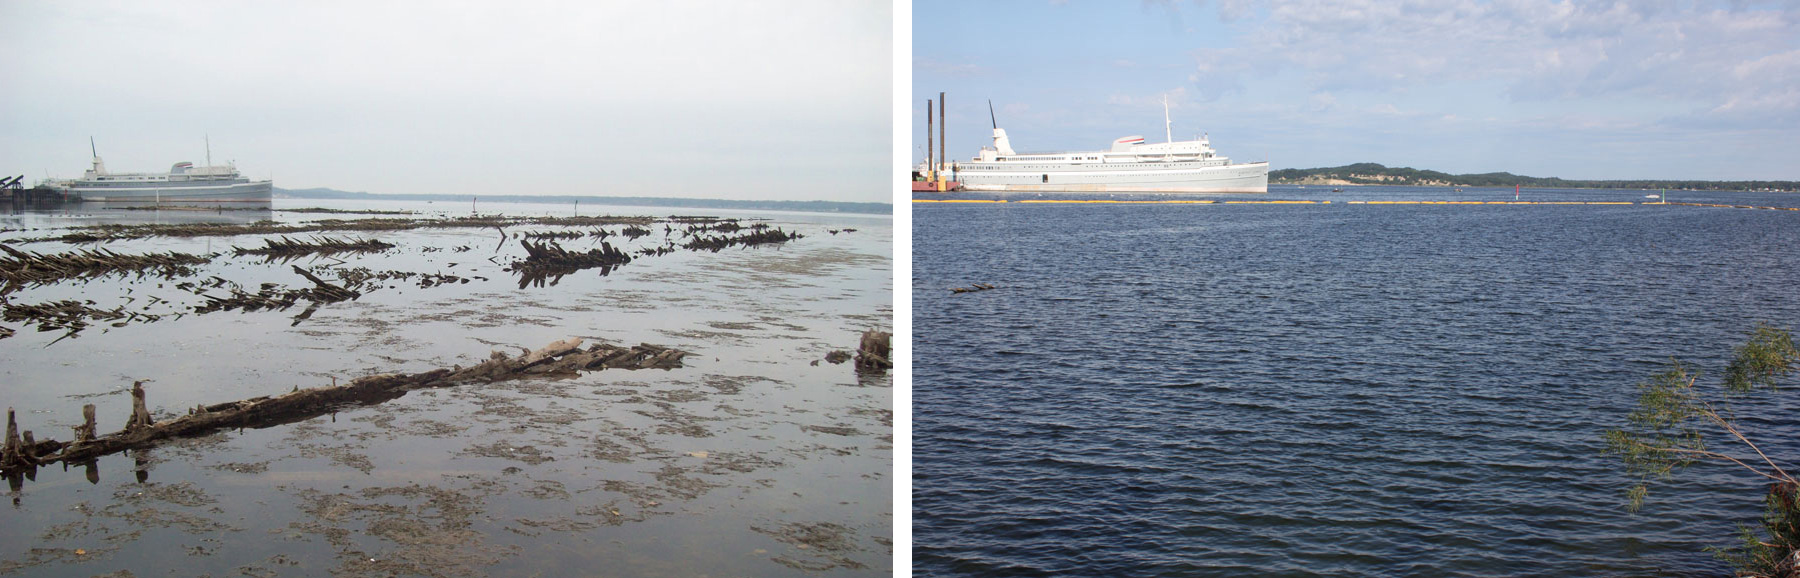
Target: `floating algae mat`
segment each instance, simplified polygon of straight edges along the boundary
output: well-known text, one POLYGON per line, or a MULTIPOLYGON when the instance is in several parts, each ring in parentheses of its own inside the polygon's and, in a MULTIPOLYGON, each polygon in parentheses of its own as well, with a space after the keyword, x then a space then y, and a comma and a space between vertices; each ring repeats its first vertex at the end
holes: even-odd
POLYGON ((891 331, 891 220, 857 216, 735 213, 669 217, 623 207, 613 216, 552 215, 543 206, 511 205, 483 217, 436 216, 428 203, 385 203, 374 211, 347 202, 329 213, 281 210, 248 218, 131 211, 93 215, 29 214, 2 217, 6 289, 0 302, 0 404, 12 409, 18 436, 4 456, 10 504, 0 528, 0 575, 589 575, 887 575, 891 573, 891 382, 887 374, 832 361, 865 348, 865 331, 891 331))

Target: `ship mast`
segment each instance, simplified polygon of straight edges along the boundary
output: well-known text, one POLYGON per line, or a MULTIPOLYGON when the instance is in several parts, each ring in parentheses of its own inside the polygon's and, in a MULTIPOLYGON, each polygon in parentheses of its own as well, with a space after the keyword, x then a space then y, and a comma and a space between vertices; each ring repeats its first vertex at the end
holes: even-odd
POLYGON ((1166 94, 1162 95, 1162 102, 1165 109, 1165 122, 1166 142, 1172 143, 1172 123, 1169 116, 1169 109, 1166 94))

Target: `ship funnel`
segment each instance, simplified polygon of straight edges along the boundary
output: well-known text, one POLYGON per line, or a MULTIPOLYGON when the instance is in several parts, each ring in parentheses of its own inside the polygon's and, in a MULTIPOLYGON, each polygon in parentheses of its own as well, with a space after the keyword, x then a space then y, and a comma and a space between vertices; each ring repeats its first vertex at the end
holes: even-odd
POLYGON ((92 165, 88 172, 92 175, 103 175, 107 174, 102 160, 97 154, 97 148, 94 143, 94 139, 90 135, 90 150, 92 154, 92 165))
POLYGON ((998 154, 1006 156, 1016 155, 1015 151, 1011 148, 1009 140, 1004 129, 993 128, 993 136, 994 146, 998 154))
POLYGON ((994 147, 999 155, 1011 156, 1016 154, 1014 150, 1010 147, 1010 142, 1004 130, 997 127, 997 121, 994 115, 991 99, 988 102, 990 113, 990 120, 993 127, 993 135, 994 147))

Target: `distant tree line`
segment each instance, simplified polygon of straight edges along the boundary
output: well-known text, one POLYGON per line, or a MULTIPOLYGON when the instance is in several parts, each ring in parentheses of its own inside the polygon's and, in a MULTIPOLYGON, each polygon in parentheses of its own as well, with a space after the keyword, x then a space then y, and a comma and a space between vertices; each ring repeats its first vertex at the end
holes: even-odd
POLYGON ((1800 191, 1800 181, 1714 181, 1692 180, 1574 180, 1523 176, 1504 172, 1454 175, 1437 171, 1415 169, 1407 167, 1388 167, 1375 163, 1357 163, 1340 167, 1274 170, 1269 173, 1269 182, 1279 184, 1304 184, 1309 180, 1335 179, 1355 184, 1390 185, 1497 187, 1520 186, 1538 188, 1672 189, 1683 190, 1733 191, 1800 191))

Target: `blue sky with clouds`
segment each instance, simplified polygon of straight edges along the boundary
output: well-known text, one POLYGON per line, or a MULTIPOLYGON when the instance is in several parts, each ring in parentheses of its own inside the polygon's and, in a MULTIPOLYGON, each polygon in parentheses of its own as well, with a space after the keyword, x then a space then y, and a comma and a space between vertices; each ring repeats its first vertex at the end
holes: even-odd
POLYGON ((968 158, 990 140, 987 98, 1018 151, 1098 149, 1120 136, 1140 134, 1162 141, 1162 96, 1168 95, 1177 140, 1208 132, 1216 148, 1238 160, 1269 160, 1274 168, 1306 168, 1370 162, 1462 173, 1502 171, 1563 178, 1800 179, 1800 2, 1588 2, 1543 0, 1271 1, 914 1, 913 6, 913 157, 923 157, 926 99, 948 92, 951 157, 968 158))

